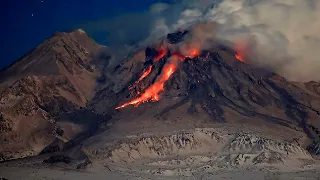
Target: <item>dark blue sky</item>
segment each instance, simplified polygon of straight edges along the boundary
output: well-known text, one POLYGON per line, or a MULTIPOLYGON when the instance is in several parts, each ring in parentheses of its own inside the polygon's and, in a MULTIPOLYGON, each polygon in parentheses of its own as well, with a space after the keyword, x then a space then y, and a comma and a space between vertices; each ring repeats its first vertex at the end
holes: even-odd
POLYGON ((1 17, 3 26, 0 29, 1 43, 0 52, 1 56, 0 65, 0 69, 16 60, 30 50, 52 35, 55 31, 64 31, 77 28, 82 28, 88 31, 90 36, 95 37, 95 40, 101 43, 106 43, 104 39, 95 33, 95 30, 91 28, 90 24, 95 24, 95 22, 103 22, 107 19, 116 18, 124 14, 137 13, 147 11, 150 5, 157 2, 170 2, 170 0, 4 0, 1 4, 1 17))

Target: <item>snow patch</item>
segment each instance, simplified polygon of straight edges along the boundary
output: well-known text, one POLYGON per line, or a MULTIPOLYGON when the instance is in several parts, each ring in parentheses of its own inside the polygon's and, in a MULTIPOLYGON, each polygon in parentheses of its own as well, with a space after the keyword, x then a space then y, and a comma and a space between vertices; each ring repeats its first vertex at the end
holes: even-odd
POLYGON ((86 34, 86 32, 84 30, 80 29, 78 29, 77 32, 79 32, 81 34, 86 34))

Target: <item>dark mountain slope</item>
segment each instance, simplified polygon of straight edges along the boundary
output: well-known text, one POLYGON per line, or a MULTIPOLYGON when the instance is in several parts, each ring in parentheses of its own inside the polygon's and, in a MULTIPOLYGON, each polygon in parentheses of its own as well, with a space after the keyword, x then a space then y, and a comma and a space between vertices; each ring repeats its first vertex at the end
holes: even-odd
POLYGON ((62 141, 67 142, 75 136, 89 127, 85 125, 73 123, 71 119, 65 118, 64 121, 56 122, 57 118, 66 113, 72 112, 80 108, 85 107, 88 101, 92 98, 96 84, 96 79, 101 76, 94 62, 98 54, 104 47, 97 44, 84 33, 81 29, 66 33, 57 33, 53 36, 41 44, 31 52, 27 54, 18 61, 0 72, 0 78, 2 82, 0 94, 0 110, 2 118, 1 124, 0 153, 3 159, 8 159, 36 155, 40 152, 57 137, 62 141))

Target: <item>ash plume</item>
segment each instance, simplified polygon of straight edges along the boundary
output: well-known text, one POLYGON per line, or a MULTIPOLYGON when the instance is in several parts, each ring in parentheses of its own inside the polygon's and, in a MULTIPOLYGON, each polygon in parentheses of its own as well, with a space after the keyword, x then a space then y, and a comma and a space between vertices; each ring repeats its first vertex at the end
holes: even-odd
POLYGON ((237 43, 241 43, 241 39, 247 44, 252 44, 248 48, 248 54, 251 62, 259 65, 269 67, 278 73, 290 80, 299 81, 320 80, 320 75, 317 71, 320 67, 320 63, 317 50, 320 46, 320 35, 318 31, 320 30, 320 1, 308 0, 303 1, 299 0, 254 0, 230 1, 224 1, 216 8, 207 13, 207 19, 215 21, 220 24, 217 36, 221 38, 228 39, 237 43))
POLYGON ((320 80, 320 76, 317 70, 320 69, 320 60, 318 60, 318 54, 317 49, 320 48, 320 35, 318 31, 320 30, 320 2, 315 0, 235 0, 225 0, 220 2, 218 0, 211 4, 206 1, 201 2, 192 1, 188 3, 184 0, 181 4, 187 3, 189 7, 181 11, 179 18, 176 23, 168 24, 168 29, 174 29, 194 23, 205 22, 216 22, 216 30, 211 32, 213 34, 207 34, 204 32, 194 33, 197 37, 194 39, 200 39, 202 45, 206 38, 212 38, 215 34, 217 39, 230 41, 235 49, 242 49, 245 53, 246 58, 249 63, 269 68, 290 80, 299 81, 320 80))
MULTIPOLYGON (((146 11, 140 14, 133 16, 129 15, 122 19, 123 23, 119 22, 113 23, 110 21, 104 25, 100 21, 98 28, 105 27, 108 34, 114 34, 112 36, 116 43, 110 40, 109 47, 113 44, 125 44, 130 46, 132 40, 141 44, 151 44, 153 41, 179 29, 184 29, 197 24, 206 24, 211 21, 215 26, 212 31, 199 29, 192 33, 194 37, 189 37, 189 42, 194 43, 202 48, 207 48, 208 44, 214 39, 229 42, 232 47, 237 51, 242 51, 246 61, 249 63, 268 68, 283 76, 289 80, 296 81, 301 81, 320 80, 320 76, 317 70, 320 69, 320 62, 317 51, 320 46, 320 1, 314 0, 197 0, 176 0, 173 4, 157 3, 153 5, 146 11), (130 22, 130 26, 122 26, 118 28, 110 28, 110 24, 122 24, 126 22, 130 22), (122 33, 118 39, 117 35, 120 28, 122 33)), ((97 27, 97 25, 90 24, 90 27, 97 27)), ((120 18, 115 18, 118 22, 120 18)))

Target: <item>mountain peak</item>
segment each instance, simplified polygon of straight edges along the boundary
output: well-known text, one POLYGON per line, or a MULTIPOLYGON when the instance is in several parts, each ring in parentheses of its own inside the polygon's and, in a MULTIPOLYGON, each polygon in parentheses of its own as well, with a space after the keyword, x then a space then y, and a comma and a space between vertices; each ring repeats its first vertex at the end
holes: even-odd
POLYGON ((58 31, 54 33, 54 35, 67 34, 83 34, 87 35, 87 33, 82 29, 71 29, 73 30, 63 31, 58 31))
MULTIPOLYGON (((56 121, 51 119, 53 117, 85 107, 87 102, 92 98, 99 72, 95 60, 97 54, 102 47, 89 38, 83 30, 80 29, 68 32, 58 32, 8 67, 0 72, 0 114, 3 120, 0 123, 0 132, 3 136, 8 137, 9 141, 0 138, 0 143, 5 145, 0 148, 0 159, 8 159, 29 156, 29 151, 33 151, 35 147, 45 147, 52 142, 55 136, 46 136, 45 140, 40 142, 34 142, 33 139, 26 135, 32 132, 36 132, 34 138, 43 137, 44 132, 51 132, 55 133, 56 121), (30 148, 25 146, 25 144, 30 144, 30 148)), ((36 153, 40 153, 42 149, 38 148, 36 153)), ((73 126, 71 122, 66 123, 73 126)), ((79 132, 83 132, 80 127, 79 132)))
POLYGON ((60 65, 62 64, 68 69, 72 68, 75 64, 88 64, 87 60, 92 59, 94 55, 100 50, 101 46, 96 43, 95 41, 88 37, 86 33, 81 29, 77 29, 69 32, 57 32, 51 37, 46 40, 31 51, 9 66, 1 71, 0 74, 1 74, 0 79, 3 82, 10 84, 19 79, 28 76, 37 75, 35 76, 42 75, 40 76, 55 75, 61 73, 57 66, 61 61, 60 65))
POLYGON ((81 34, 86 34, 86 32, 82 29, 78 29, 74 31, 77 32, 81 34))

